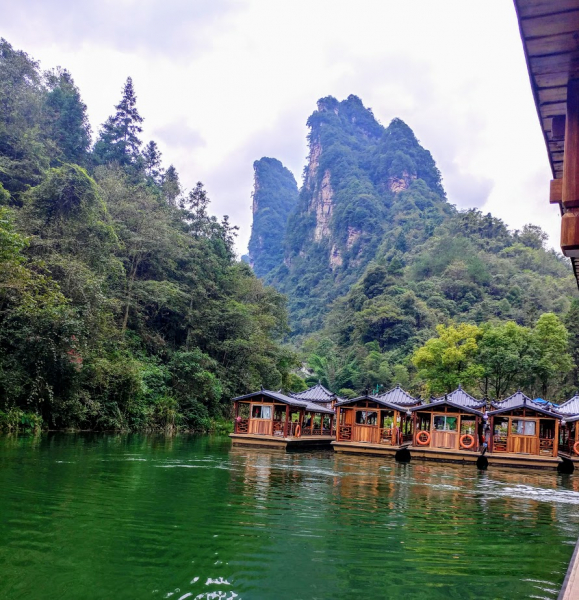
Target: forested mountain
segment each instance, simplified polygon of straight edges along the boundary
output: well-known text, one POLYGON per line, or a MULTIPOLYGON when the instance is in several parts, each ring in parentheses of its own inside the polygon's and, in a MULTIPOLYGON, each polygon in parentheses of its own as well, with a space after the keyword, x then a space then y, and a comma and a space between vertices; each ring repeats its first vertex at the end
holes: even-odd
POLYGON ((254 271, 260 278, 283 263, 283 247, 279 240, 284 238, 288 218, 297 205, 298 195, 297 183, 291 172, 276 159, 264 157, 254 163, 253 219, 252 232, 248 247, 249 253, 249 261, 254 271))
POLYGON ((329 303, 347 291, 363 272, 369 261, 385 251, 385 246, 404 251, 408 244, 420 242, 427 238, 452 210, 445 200, 439 173, 429 152, 421 147, 409 127, 400 120, 394 120, 388 128, 383 128, 355 95, 342 102, 330 97, 318 101, 318 108, 308 120, 310 153, 297 208, 289 218, 284 243, 285 263, 266 275, 266 280, 288 295, 293 332, 300 334, 320 329, 329 303))
POLYGON ((93 148, 85 106, 70 74, 63 69, 44 73, 28 55, 0 39, 0 428, 23 426, 98 428, 188 427, 207 428, 210 418, 228 414, 231 396, 264 385, 273 388, 283 385, 296 358, 276 342, 287 332, 284 297, 258 280, 248 265, 236 261, 233 246, 236 227, 208 215, 208 199, 201 183, 185 195, 174 167, 164 168, 155 141, 144 144, 135 88, 129 77, 111 117, 102 125, 93 148))
MULTIPOLYGON (((355 95, 341 102, 331 97, 321 99, 308 122, 310 152, 297 207, 288 220, 284 243, 284 261, 263 278, 288 296, 291 328, 296 344, 305 345, 304 359, 327 386, 347 394, 359 392, 367 386, 390 385, 401 382, 423 392, 425 382, 411 358, 415 350, 436 334, 437 324, 468 323, 479 325, 511 321, 518 325, 532 327, 544 312, 564 316, 577 289, 566 258, 544 248, 545 235, 537 226, 527 225, 522 231, 510 232, 502 221, 474 210, 459 211, 447 201, 439 172, 430 153, 421 146, 410 128, 397 118, 384 128, 355 95)), ((521 385, 536 385, 527 377, 521 385)))

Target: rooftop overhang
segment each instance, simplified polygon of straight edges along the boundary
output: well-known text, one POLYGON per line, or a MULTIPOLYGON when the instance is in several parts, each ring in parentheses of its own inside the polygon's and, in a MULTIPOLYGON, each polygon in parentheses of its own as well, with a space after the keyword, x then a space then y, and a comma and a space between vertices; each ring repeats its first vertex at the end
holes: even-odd
POLYGON ((553 178, 548 192, 546 184, 545 191, 551 204, 560 204, 562 218, 561 246, 563 253, 571 259, 576 277, 579 283, 579 0, 514 0, 532 91, 550 162, 553 178))
POLYGON ((484 413, 482 411, 446 400, 438 401, 427 404, 424 404, 408 409, 412 412, 424 412, 433 411, 442 413, 441 409, 448 407, 455 411, 458 411, 482 417, 484 413))
POLYGON ((355 407, 358 403, 366 401, 367 402, 371 402, 379 405, 382 409, 387 408, 385 409, 395 410, 401 412, 406 412, 408 407, 402 407, 398 405, 382 400, 374 396, 368 395, 364 395, 356 398, 343 400, 335 404, 336 407, 355 407))

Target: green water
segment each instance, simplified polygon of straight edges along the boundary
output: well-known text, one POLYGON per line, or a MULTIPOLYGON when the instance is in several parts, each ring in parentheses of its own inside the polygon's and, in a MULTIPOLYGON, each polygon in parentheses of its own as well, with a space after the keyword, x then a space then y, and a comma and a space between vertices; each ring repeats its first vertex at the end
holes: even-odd
POLYGON ((332 599, 481 599, 556 598, 579 531, 579 475, 567 477, 548 472, 493 470, 481 474, 471 467, 416 462, 401 466, 387 459, 341 456, 328 452, 289 454, 257 449, 232 449, 228 438, 127 435, 56 435, 33 438, 0 438, 0 599, 140 599, 144 598, 269 600, 332 599))

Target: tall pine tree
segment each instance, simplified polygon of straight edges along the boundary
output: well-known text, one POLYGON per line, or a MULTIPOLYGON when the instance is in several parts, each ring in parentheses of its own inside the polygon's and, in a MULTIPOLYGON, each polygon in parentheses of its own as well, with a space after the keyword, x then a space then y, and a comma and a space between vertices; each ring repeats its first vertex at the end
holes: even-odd
POLYGON ((46 74, 48 92, 45 103, 45 110, 51 141, 57 145, 57 160, 84 165, 86 161, 91 141, 91 131, 86 106, 82 101, 78 90, 71 75, 67 70, 59 68, 46 74))
POLYGON ((140 149, 142 142, 138 137, 142 130, 141 124, 143 120, 136 107, 136 97, 131 76, 128 77, 123 89, 122 101, 115 106, 116 114, 108 118, 103 125, 97 142, 94 148, 94 155, 97 163, 104 164, 115 162, 123 166, 140 166, 141 160, 140 149))

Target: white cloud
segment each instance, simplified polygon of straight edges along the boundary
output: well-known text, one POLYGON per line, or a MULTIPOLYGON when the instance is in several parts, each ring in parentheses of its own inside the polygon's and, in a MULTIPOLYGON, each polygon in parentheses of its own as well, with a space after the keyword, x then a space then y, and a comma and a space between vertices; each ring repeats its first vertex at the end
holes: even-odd
POLYGON ((438 163, 450 201, 460 207, 476 206, 504 219, 513 229, 533 221, 546 229, 554 246, 558 243, 559 216, 548 204, 549 167, 530 89, 513 4, 502 0, 359 0, 355 3, 344 0, 144 0, 91 1, 74 3, 52 0, 0 0, 2 19, 0 34, 41 61, 44 67, 62 65, 70 69, 84 97, 95 131, 112 111, 127 75, 134 77, 140 113, 145 117, 144 139, 159 140, 166 164, 175 163, 185 186, 190 188, 199 179, 206 183, 216 214, 229 214, 240 227, 239 252, 244 252, 251 226, 250 198, 254 160, 266 155, 280 159, 300 179, 307 152, 305 122, 320 97, 332 95, 342 99, 353 93, 361 97, 385 126, 395 116, 405 120, 438 163))

